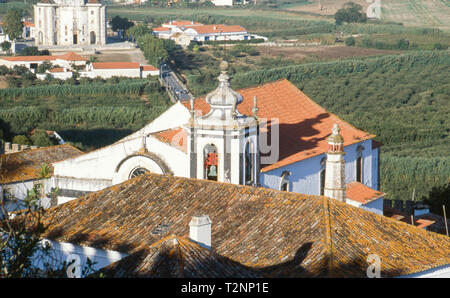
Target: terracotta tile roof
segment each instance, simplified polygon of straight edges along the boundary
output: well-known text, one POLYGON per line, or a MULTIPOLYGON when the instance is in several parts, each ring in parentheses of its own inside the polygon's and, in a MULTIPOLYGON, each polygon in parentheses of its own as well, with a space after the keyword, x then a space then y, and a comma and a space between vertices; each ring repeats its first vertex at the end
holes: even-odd
POLYGON ((60 59, 68 61, 88 61, 90 60, 77 54, 73 52, 69 52, 63 55, 55 56, 58 59, 60 59))
POLYGON ((171 31, 171 29, 166 27, 156 27, 158 28, 153 28, 152 31, 159 32, 167 32, 171 31))
POLYGON ((31 180, 39 178, 39 173, 43 164, 51 164, 51 163, 79 155, 83 152, 70 145, 64 144, 65 145, 60 145, 27 150, 14 153, 0 155, 1 162, 0 173, 0 184, 31 180))
POLYGON ((168 26, 188 26, 186 25, 194 26, 203 25, 202 23, 190 21, 173 21, 171 22, 162 24, 168 26))
POLYGON ((186 153, 187 153, 187 134, 185 130, 181 128, 177 128, 175 129, 171 129, 154 133, 150 134, 159 140, 164 142, 186 153))
POLYGON ((130 278, 136 277, 147 278, 211 278, 261 278, 263 275, 239 263, 222 256, 195 243, 188 239, 171 235, 153 244, 147 249, 139 251, 116 262, 101 270, 108 277, 121 278, 125 277, 130 278))
POLYGON ((140 67, 142 68, 141 69, 144 71, 159 71, 159 69, 151 65, 144 65, 140 67))
POLYGON ((186 30, 187 29, 189 28, 194 30, 199 34, 228 33, 242 32, 246 32, 248 31, 244 28, 238 25, 232 25, 214 24, 216 25, 211 25, 189 26, 185 26, 186 30))
POLYGON ((29 21, 24 21, 23 24, 25 27, 34 27, 35 26, 34 23, 28 22, 29 21))
POLYGON ((359 182, 353 181, 355 182, 348 183, 346 186, 346 195, 348 199, 364 204, 365 204, 369 203, 386 195, 386 194, 379 191, 373 189, 359 182))
POLYGON ((64 68, 60 67, 55 67, 57 68, 53 68, 49 70, 49 72, 54 73, 66 72, 64 70, 64 68))
MULTIPOLYGON (((243 96, 244 100, 238 107, 239 112, 246 115, 252 115, 253 97, 256 95, 259 109, 257 117, 269 119, 274 118, 279 118, 280 149, 278 162, 268 165, 261 165, 261 171, 265 172, 290 164, 315 156, 325 153, 328 149, 327 138, 331 133, 331 129, 334 123, 338 123, 341 130, 341 134, 344 138, 344 146, 348 146, 375 137, 375 135, 365 132, 354 127, 333 114, 327 111, 312 100, 287 80, 284 79, 254 87, 236 90, 243 96)), ((203 97, 195 101, 194 108, 202 114, 208 113, 210 108, 203 97)), ((190 102, 183 102, 186 108, 190 107, 190 102)), ((267 126, 270 131, 272 124, 269 122, 267 126)))
POLYGON ((136 62, 93 62, 92 65, 94 69, 138 69, 140 68, 140 64, 136 62))
POLYGON ((56 56, 48 56, 43 55, 45 56, 24 56, 6 57, 0 57, 0 59, 10 61, 18 61, 18 62, 22 61, 26 62, 41 61, 49 61, 58 59, 56 57, 56 56))
POLYGON ((0 57, 0 59, 6 60, 9 61, 16 61, 20 62, 22 61, 26 62, 41 61, 53 61, 58 59, 62 60, 71 61, 88 61, 88 59, 81 56, 77 54, 72 52, 67 53, 63 55, 53 56, 48 55, 34 56, 26 56, 4 57, 0 57))
POLYGON ((368 254, 378 254, 383 264, 381 271, 382 276, 390 276, 408 274, 450 264, 450 238, 431 232, 324 197, 304 195, 261 188, 154 174, 145 174, 138 177, 47 210, 42 222, 50 227, 45 236, 50 239, 123 252, 131 254, 147 248, 167 236, 173 234, 185 237, 189 235, 189 223, 192 217, 201 214, 208 214, 212 221, 212 247, 214 252, 272 277, 342 276, 351 277, 365 277, 368 265, 366 261, 368 254))
POLYGON ((88 0, 87 3, 92 4, 100 4, 102 3, 98 0, 88 0))

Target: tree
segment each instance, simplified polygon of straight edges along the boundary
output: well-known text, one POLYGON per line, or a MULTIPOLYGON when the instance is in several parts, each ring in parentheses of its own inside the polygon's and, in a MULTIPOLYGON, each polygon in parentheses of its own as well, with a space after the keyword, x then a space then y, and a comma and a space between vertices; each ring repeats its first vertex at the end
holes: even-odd
POLYGON ((8 41, 4 41, 4 42, 0 44, 0 46, 2 50, 2 51, 6 52, 10 50, 11 48, 11 43, 8 41))
POLYGON ((141 37, 147 34, 151 34, 151 30, 149 29, 147 25, 142 23, 135 26, 133 26, 126 30, 126 35, 131 38, 131 39, 136 40, 141 37))
POLYGON ((37 47, 33 46, 29 47, 24 48, 21 52, 21 55, 28 56, 37 56, 41 54, 37 47))
POLYGON ((133 22, 129 21, 128 18, 121 18, 120 16, 116 16, 112 19, 111 24, 113 31, 119 32, 119 35, 120 33, 123 38, 122 33, 127 30, 131 27, 134 26, 133 22))
POLYGON ((345 44, 347 46, 354 46, 355 44, 355 38, 353 37, 348 37, 347 39, 346 37, 345 44))
POLYGON ((446 208, 446 214, 449 219, 450 215, 450 182, 444 185, 433 187, 429 193, 428 197, 423 197, 422 200, 430 206, 430 212, 443 216, 443 204, 446 208))
POLYGON ((17 135, 13 138, 12 142, 16 144, 25 145, 31 145, 31 140, 30 142, 29 138, 24 135, 17 135))
POLYGON ((363 11, 363 7, 360 5, 353 2, 349 2, 345 4, 344 4, 343 8, 340 9, 336 12, 335 17, 336 24, 339 25, 343 23, 343 22, 352 23, 363 23, 367 21, 367 16, 363 11))
POLYGON ((37 69, 37 73, 45 73, 45 72, 53 67, 53 64, 52 63, 48 61, 45 61, 39 65, 37 69))
POLYGON ((139 48, 143 51, 144 55, 148 62, 148 63, 157 67, 162 61, 166 61, 169 57, 169 51, 173 51, 175 47, 173 40, 167 40, 159 39, 155 37, 151 34, 147 34, 138 39, 138 44, 139 48))
POLYGON ((35 145, 41 147, 45 147, 54 145, 54 141, 48 135, 45 131, 36 131, 30 138, 32 141, 34 146, 35 145))
POLYGON ((8 36, 10 40, 15 40, 19 38, 22 35, 23 31, 23 22, 22 24, 20 13, 16 10, 9 10, 3 19, 3 25, 4 31, 8 36))
MULTIPOLYGON (((48 227, 43 224, 41 219, 45 212, 40 203, 41 193, 36 184, 32 189, 28 190, 26 197, 23 201, 25 208, 21 210, 19 214, 15 219, 11 220, 6 207, 6 202, 4 197, 0 195, 0 236, 0 274, 0 278, 25 278, 48 277, 69 277, 70 271, 74 269, 73 262, 67 262, 56 255, 52 249, 51 245, 48 241, 44 241, 43 236, 48 227)), ((82 277, 86 277, 93 274, 97 274, 93 268, 94 263, 87 259, 87 264, 81 271, 82 277)), ((54 192, 48 195, 53 198, 57 193, 54 192)), ((15 200, 13 197, 8 199, 15 200)))

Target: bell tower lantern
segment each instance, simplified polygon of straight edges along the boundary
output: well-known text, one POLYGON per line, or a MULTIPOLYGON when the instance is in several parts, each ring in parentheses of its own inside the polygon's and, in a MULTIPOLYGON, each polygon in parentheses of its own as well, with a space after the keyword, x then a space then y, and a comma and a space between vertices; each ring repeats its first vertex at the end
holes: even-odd
POLYGON ((205 97, 210 107, 209 112, 204 115, 196 117, 194 109, 194 101, 191 99, 191 117, 186 129, 188 133, 188 153, 190 157, 190 178, 204 179, 236 184, 259 185, 259 136, 256 101, 253 108, 253 116, 242 115, 238 110, 238 105, 244 101, 242 95, 231 89, 227 72, 228 64, 225 60, 220 63, 221 73, 218 78, 219 86, 205 97))

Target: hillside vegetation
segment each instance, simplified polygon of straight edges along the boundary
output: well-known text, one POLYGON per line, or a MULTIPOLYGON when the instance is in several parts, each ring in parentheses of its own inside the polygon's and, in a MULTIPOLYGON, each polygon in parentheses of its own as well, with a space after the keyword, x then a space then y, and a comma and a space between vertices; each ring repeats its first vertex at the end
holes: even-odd
POLYGON ((0 129, 4 132, 6 139, 10 140, 15 135, 26 135, 33 129, 38 128, 57 131, 65 140, 75 143, 86 150, 101 147, 112 143, 149 123, 171 105, 165 91, 161 89, 158 82, 141 79, 125 79, 117 83, 92 83, 88 85, 58 85, 36 86, 21 88, 11 88, 0 90, 0 129))

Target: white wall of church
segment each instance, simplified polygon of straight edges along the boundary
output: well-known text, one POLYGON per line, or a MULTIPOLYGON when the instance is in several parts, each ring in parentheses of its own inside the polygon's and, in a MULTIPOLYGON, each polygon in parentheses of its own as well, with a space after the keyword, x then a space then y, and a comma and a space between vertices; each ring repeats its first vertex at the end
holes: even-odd
MULTIPOLYGON (((306 194, 315 195, 320 195, 320 177, 321 161, 327 154, 322 154, 317 156, 306 159, 265 173, 261 173, 261 182, 262 186, 274 189, 280 189, 281 180, 281 176, 284 171, 289 171, 293 174, 289 178, 290 183, 289 187, 290 191, 306 194)), ((365 148, 362 153, 363 161, 363 184, 373 188, 377 189, 377 170, 371 167, 378 164, 378 156, 376 151, 372 151, 371 144, 372 140, 366 140, 366 141, 345 147, 345 181, 348 183, 356 180, 356 164, 357 154, 356 149, 359 144, 365 148)))
MULTIPOLYGON (((142 146, 142 137, 136 137, 136 138, 116 143, 98 150, 82 155, 78 157, 53 164, 54 168, 53 185, 59 189, 63 189, 81 191, 97 191, 104 188, 127 180, 133 169, 140 166, 144 167, 153 172, 162 173, 162 169, 151 159, 140 156, 132 156, 138 153, 142 146)), ((148 151, 157 156, 165 163, 176 176, 180 176, 187 177, 189 170, 187 166, 189 160, 187 154, 152 137, 146 137, 146 147, 148 151)), ((74 198, 61 195, 58 198, 58 203, 62 203, 74 198)))

